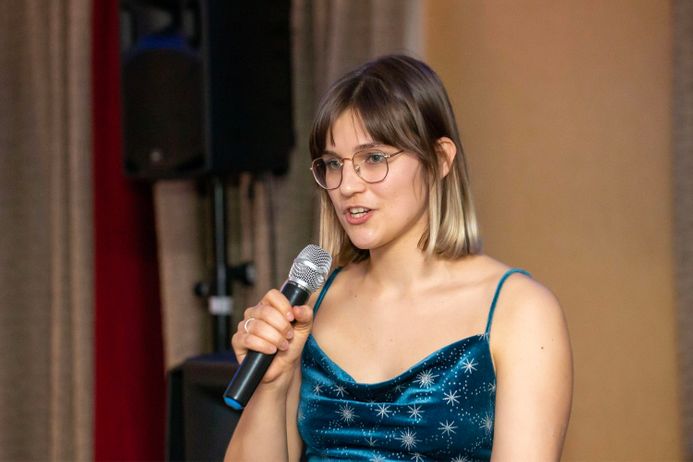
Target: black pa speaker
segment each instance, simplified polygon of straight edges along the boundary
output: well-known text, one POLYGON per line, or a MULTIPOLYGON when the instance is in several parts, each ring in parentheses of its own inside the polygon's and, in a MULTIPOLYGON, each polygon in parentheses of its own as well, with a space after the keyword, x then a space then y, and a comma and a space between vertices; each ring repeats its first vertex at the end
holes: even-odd
POLYGON ((238 367, 234 354, 227 352, 204 355, 188 359, 180 366, 168 372, 168 415, 167 422, 166 461, 222 461, 228 444, 241 414, 226 406, 223 400, 223 393, 238 367))
POLYGON ((255 0, 248 2, 224 0, 121 0, 122 83, 124 142, 124 171, 130 177, 149 179, 180 178, 212 174, 268 171, 281 174, 288 169, 289 153, 294 141, 291 94, 290 0, 255 0))

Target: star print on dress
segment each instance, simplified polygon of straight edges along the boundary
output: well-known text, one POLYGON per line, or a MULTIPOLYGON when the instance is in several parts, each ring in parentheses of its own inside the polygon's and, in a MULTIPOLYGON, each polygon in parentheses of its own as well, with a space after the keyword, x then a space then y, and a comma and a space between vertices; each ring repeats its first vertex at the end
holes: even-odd
POLYGON ((484 429, 487 433, 491 432, 493 428, 493 418, 488 414, 486 414, 483 418, 481 423, 480 428, 484 429))
POLYGON ((439 376, 433 374, 431 369, 418 373, 417 377, 416 382, 418 382, 421 387, 426 388, 430 388, 434 383, 434 378, 439 376))
POLYGON ((415 419, 421 419, 421 415, 423 411, 421 409, 421 405, 415 405, 411 406, 408 406, 408 410, 410 418, 415 419))
POLYGON ((456 389, 454 392, 450 391, 446 393, 444 393, 444 396, 443 400, 449 405, 454 405, 459 403, 459 397, 458 392, 456 389))
POLYGON ((376 405, 377 409, 377 415, 381 418, 386 417, 390 416, 389 415, 392 411, 390 410, 390 406, 385 404, 378 404, 376 405))
POLYGON ((476 365, 478 365, 478 363, 472 358, 471 362, 469 359, 465 358, 463 361, 463 367, 465 371, 465 372, 470 373, 475 370, 476 370, 476 365))
POLYGON ((451 462, 472 462, 465 456, 458 455, 458 456, 453 459, 451 459, 451 462))
POLYGON ((343 386, 340 385, 338 386, 333 387, 333 390, 337 396, 342 397, 344 397, 346 394, 346 388, 343 386))
POLYGON ((400 440, 402 446, 409 451, 414 448, 415 448, 418 441, 416 438, 416 433, 411 431, 410 429, 406 429, 405 431, 400 433, 398 440, 400 440))
POLYGON ((356 415, 353 408, 349 404, 345 404, 340 406, 337 412, 340 416, 340 419, 345 422, 348 423, 352 422, 357 416, 356 415))
POLYGON ((413 453, 410 459, 411 460, 415 462, 424 462, 424 460, 421 454, 417 452, 418 453, 413 453))
POLYGON ((455 433, 455 429, 459 427, 454 425, 454 422, 450 422, 447 420, 444 422, 446 423, 440 422, 440 426, 438 428, 442 433, 448 436, 450 436, 451 433, 455 433))

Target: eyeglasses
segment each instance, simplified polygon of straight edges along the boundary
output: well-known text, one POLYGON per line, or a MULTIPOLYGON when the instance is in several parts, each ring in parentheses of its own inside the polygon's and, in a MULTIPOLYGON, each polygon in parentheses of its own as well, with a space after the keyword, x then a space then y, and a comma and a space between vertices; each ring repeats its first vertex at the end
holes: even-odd
POLYGON ((393 153, 386 153, 381 150, 371 148, 369 149, 357 152, 350 158, 340 158, 336 156, 327 154, 313 160, 310 168, 318 185, 327 190, 332 190, 338 188, 341 184, 343 176, 343 168, 345 160, 350 160, 356 174, 363 180, 368 183, 377 183, 382 181, 386 178, 389 171, 389 167, 388 160, 405 151, 401 150, 393 153))

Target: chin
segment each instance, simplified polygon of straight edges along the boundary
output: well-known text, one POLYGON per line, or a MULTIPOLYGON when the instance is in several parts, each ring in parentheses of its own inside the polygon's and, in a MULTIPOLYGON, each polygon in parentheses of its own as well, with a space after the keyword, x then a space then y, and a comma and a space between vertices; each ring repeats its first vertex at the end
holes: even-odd
POLYGON ((352 237, 353 236, 348 236, 350 241, 352 245, 360 250, 369 251, 377 247, 378 244, 370 240, 360 239, 352 237))
POLYGON ((356 241, 350 239, 351 244, 359 250, 369 251, 374 247, 371 245, 367 244, 356 241))

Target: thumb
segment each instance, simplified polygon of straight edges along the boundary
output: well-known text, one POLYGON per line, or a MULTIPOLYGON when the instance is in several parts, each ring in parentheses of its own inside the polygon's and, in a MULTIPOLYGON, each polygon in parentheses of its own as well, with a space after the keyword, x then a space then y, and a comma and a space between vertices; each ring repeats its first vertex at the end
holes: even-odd
POLYGON ((293 312, 295 320, 294 328, 295 332, 307 335, 310 331, 312 327, 313 317, 313 311, 311 307, 307 305, 303 305, 299 306, 293 306, 293 312))

